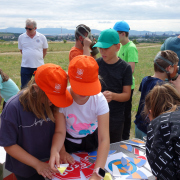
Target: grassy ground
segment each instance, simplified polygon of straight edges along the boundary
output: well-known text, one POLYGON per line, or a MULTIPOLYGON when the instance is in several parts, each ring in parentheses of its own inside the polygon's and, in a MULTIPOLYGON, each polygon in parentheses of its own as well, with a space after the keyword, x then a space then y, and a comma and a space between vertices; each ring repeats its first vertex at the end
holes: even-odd
MULTIPOLYGON (((138 107, 139 102, 140 94, 138 90, 142 78, 148 75, 153 75, 153 61, 155 56, 160 49, 160 44, 139 44, 137 45, 139 56, 139 62, 140 63, 136 64, 134 76, 136 81, 136 84, 133 96, 132 119, 131 137, 134 137, 134 122, 133 124, 138 107)), ((75 43, 49 43, 48 53, 47 54, 45 58, 45 63, 52 63, 60 65, 65 71, 67 71, 69 60, 68 58, 69 52, 68 52, 74 44, 75 43)), ((12 78, 19 87, 20 87, 20 75, 21 57, 20 53, 18 54, 0 54, 0 68, 12 78)), ((19 52, 17 42, 4 43, 0 43, 0 53, 11 52, 19 52)), ((2 108, 2 104, 0 107, 0 112, 2 108)), ((100 56, 99 54, 98 57, 100 56)))

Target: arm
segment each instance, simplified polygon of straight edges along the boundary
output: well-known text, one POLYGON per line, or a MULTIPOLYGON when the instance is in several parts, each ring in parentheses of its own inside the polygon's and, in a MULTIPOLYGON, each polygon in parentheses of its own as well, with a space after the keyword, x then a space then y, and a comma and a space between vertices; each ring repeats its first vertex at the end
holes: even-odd
POLYGON ((0 104, 1 106, 2 99, 1 95, 0 98, 0 104))
POLYGON ((44 59, 47 53, 47 49, 43 49, 43 59, 44 59))
POLYGON ((135 66, 135 62, 128 62, 131 67, 132 71, 133 74, 134 72, 135 66))
POLYGON ((20 50, 21 55, 22 54, 22 50, 20 50))
POLYGON ((60 165, 60 158, 59 153, 64 143, 65 138, 66 134, 66 121, 63 113, 57 112, 54 113, 55 121, 55 130, 52 142, 51 152, 50 157, 49 163, 52 170, 56 171, 55 165, 55 163, 58 168, 60 165))
POLYGON ((11 156, 21 162, 25 164, 34 168, 38 173, 39 174, 43 176, 43 177, 47 177, 51 179, 52 178, 52 174, 50 170, 49 164, 42 162, 27 152, 22 148, 18 145, 16 144, 11 146, 5 147, 4 146, 5 151, 11 156))
MULTIPOLYGON (((101 167, 103 170, 106 162, 109 151, 110 146, 109 131, 109 113, 107 113, 99 116, 98 117, 98 146, 97 157, 96 161, 95 168, 101 167)), ((97 179, 101 179, 94 173, 93 173, 90 179, 90 180, 97 179)))
POLYGON ((83 51, 83 55, 91 56, 90 55, 90 46, 92 42, 88 37, 84 38, 83 44, 84 42, 83 51))
POLYGON ((112 101, 112 100, 120 102, 125 102, 129 100, 131 95, 131 86, 123 86, 123 90, 122 93, 116 93, 109 91, 104 91, 103 94, 108 102, 112 101))

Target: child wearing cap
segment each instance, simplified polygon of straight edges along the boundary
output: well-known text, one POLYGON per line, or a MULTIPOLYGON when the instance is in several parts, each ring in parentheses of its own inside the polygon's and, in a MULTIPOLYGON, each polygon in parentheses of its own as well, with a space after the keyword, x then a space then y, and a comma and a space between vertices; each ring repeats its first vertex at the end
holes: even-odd
MULTIPOLYGON (((134 73, 136 63, 138 63, 138 52, 136 46, 133 42, 129 40, 129 32, 130 28, 128 23, 124 21, 119 21, 114 25, 113 29, 117 31, 119 35, 120 41, 120 49, 117 54, 118 56, 119 57, 131 65, 132 73, 133 75, 134 73)), ((130 134, 131 122, 131 118, 132 100, 133 93, 135 86, 135 80, 133 76, 132 75, 133 81, 133 83, 131 87, 131 96, 129 100, 125 103, 125 109, 124 113, 125 119, 124 126, 123 130, 122 139, 125 140, 129 139, 130 134)))
POLYGON ((1 115, 0 138, 0 146, 3 146, 7 153, 6 159, 5 168, 14 173, 17 179, 18 180, 43 180, 45 177, 52 178, 52 173, 48 163, 42 162, 50 157, 50 150, 55 127, 54 122, 53 110, 57 107, 65 107, 71 105, 73 101, 72 97, 66 88, 67 84, 67 74, 60 66, 52 64, 46 64, 37 68, 37 70, 35 73, 35 77, 29 82, 28 86, 24 89, 18 94, 14 96, 7 102, 5 107, 1 115))
POLYGON ((136 118, 134 122, 135 124, 135 137, 143 140, 143 137, 147 135, 147 128, 150 122, 148 116, 146 116, 143 114, 145 102, 145 99, 148 93, 153 89, 156 84, 162 84, 165 80, 169 81, 176 78, 178 74, 178 67, 177 67, 179 60, 177 55, 175 52, 168 50, 164 51, 162 51, 158 52, 154 60, 154 75, 152 76, 147 76, 143 78, 140 85, 139 90, 141 93, 138 109, 137 113, 135 117, 136 118))
MULTIPOLYGON (((65 108, 61 108, 56 116, 55 134, 54 134, 51 152, 50 164, 52 169, 55 170, 54 165, 59 166, 59 151, 61 150, 60 155, 61 161, 66 162, 73 163, 74 161, 68 153, 79 151, 83 151, 90 152, 96 150, 98 146, 96 165, 95 163, 95 170, 99 168, 103 171, 106 161, 109 150, 109 109, 108 104, 105 98, 101 92, 101 86, 100 82, 98 78, 98 71, 99 67, 95 59, 89 56, 81 55, 73 58, 70 62, 68 70, 69 81, 71 86, 67 88, 71 94, 73 98, 73 104, 70 106, 65 108), (65 132, 66 128, 66 138, 64 143, 65 132)), ((101 179, 95 171, 94 173, 90 179, 101 179)))
POLYGON ((109 104, 110 112, 110 143, 112 143, 117 142, 122 140, 122 135, 124 124, 125 119, 124 116, 125 102, 129 100, 131 93, 132 77, 132 73, 131 66, 116 55, 119 50, 120 46, 119 41, 119 37, 118 32, 112 29, 108 29, 101 32, 97 43, 93 46, 98 47, 99 47, 100 51, 102 57, 98 58, 97 62, 99 66, 99 74, 102 78, 102 91, 107 100, 109 104))

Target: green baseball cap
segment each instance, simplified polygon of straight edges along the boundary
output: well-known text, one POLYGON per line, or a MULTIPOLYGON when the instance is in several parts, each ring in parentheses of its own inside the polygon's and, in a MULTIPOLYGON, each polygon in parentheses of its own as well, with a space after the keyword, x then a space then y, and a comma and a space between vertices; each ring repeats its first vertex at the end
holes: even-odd
POLYGON ((118 44, 119 42, 119 37, 118 32, 113 29, 105 29, 107 30, 103 30, 100 34, 98 40, 98 42, 92 47, 107 48, 108 48, 115 44, 118 44))

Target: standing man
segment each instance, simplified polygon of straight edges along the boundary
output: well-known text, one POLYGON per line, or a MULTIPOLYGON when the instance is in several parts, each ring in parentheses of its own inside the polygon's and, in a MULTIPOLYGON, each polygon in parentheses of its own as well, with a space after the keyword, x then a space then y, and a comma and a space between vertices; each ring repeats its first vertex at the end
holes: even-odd
POLYGON ((95 44, 93 43, 94 39, 93 36, 91 34, 91 29, 87 26, 83 24, 81 24, 76 27, 75 36, 76 39, 75 46, 71 48, 70 52, 69 53, 69 61, 70 61, 75 57, 79 55, 84 55, 91 56, 95 58, 96 58, 96 54, 99 53, 98 49, 96 47, 94 48, 91 47, 95 44))
MULTIPOLYGON (((115 30, 118 32, 120 40, 120 49, 117 54, 120 58, 127 62, 131 65, 132 73, 133 74, 134 72, 136 62, 137 64, 138 62, 138 53, 137 49, 135 45, 132 41, 129 40, 129 32, 130 28, 127 22, 123 21, 119 21, 118 23, 117 21, 113 28, 115 30)), ((123 140, 128 140, 130 135, 131 121, 131 115, 132 101, 132 97, 135 86, 135 80, 133 76, 133 83, 131 87, 131 96, 129 100, 125 103, 125 109, 124 113, 125 119, 123 132, 122 137, 123 140)))
POLYGON ((26 32, 20 35, 18 39, 18 48, 19 48, 22 55, 21 72, 21 89, 26 86, 29 81, 31 78, 34 72, 37 68, 38 67, 44 64, 44 58, 47 52, 48 45, 46 37, 42 34, 41 34, 36 31, 37 27, 37 22, 32 19, 27 19, 26 22, 26 28, 25 26, 26 32))
MULTIPOLYGON (((175 37, 170 37, 165 40, 161 47, 161 51, 167 50, 171 50, 175 52, 177 54, 179 59, 180 59, 180 35, 175 37)), ((180 62, 179 60, 178 66, 180 66, 180 62)), ((180 74, 180 70, 179 68, 178 74, 180 74)))

